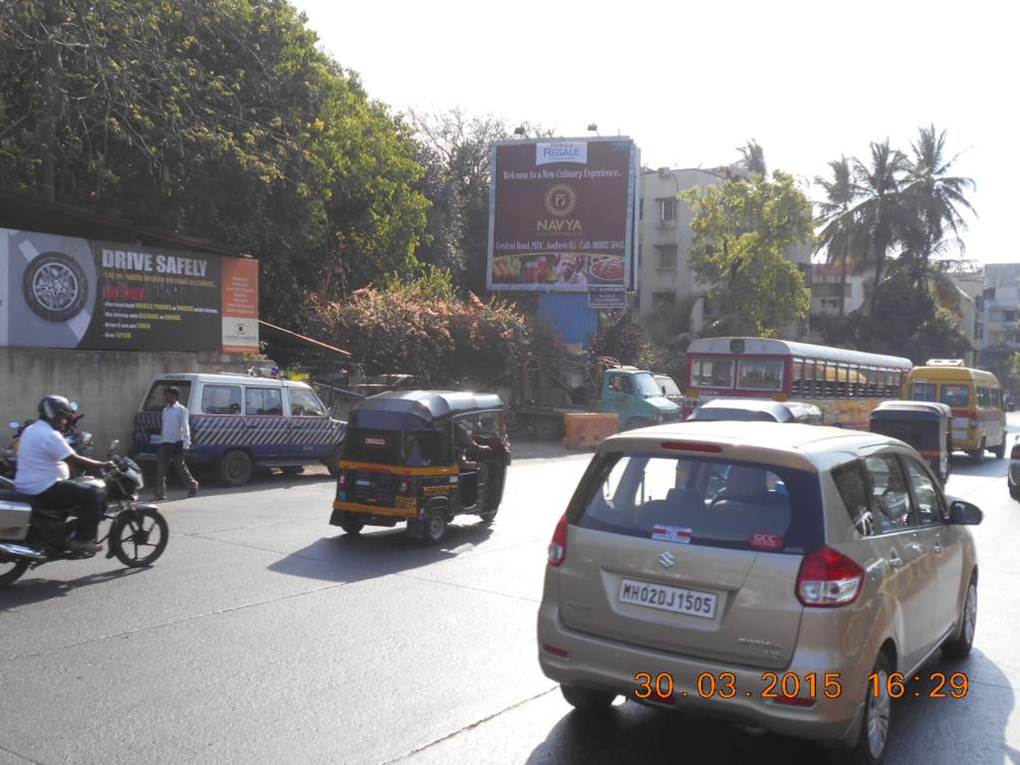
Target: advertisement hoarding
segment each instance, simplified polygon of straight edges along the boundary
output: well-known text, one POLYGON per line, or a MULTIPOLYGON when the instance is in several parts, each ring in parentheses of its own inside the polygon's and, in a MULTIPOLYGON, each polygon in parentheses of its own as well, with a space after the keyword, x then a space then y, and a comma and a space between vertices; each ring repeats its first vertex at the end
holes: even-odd
POLYGON ((636 146, 626 137, 555 140, 498 142, 491 149, 490 229, 487 286, 494 291, 553 291, 586 292, 591 285, 632 289, 632 259, 635 232, 634 219, 638 161, 636 146))
POLYGON ((14 230, 0 228, 0 345, 103 350, 197 351, 258 352, 258 264, 255 260, 14 230))

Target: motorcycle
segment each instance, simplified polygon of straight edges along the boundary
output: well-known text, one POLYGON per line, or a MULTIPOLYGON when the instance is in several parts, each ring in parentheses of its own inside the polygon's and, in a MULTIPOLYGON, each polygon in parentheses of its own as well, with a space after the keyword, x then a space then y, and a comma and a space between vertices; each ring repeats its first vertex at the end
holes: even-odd
MULTIPOLYGON (((165 551, 169 537, 168 523, 155 506, 138 503, 138 495, 144 484, 141 468, 132 460, 114 453, 117 446, 116 440, 110 449, 115 468, 102 471, 101 477, 80 476, 73 481, 105 490, 104 509, 100 522, 111 521, 108 531, 98 542, 107 544, 106 558, 116 557, 123 565, 133 568, 151 566, 165 551)), ((0 478, 0 587, 11 585, 28 570, 52 561, 92 558, 96 553, 71 552, 66 546, 77 528, 77 517, 68 517, 73 511, 32 505, 31 498, 16 492, 10 480, 0 478)))
MULTIPOLYGON (((68 416, 65 428, 61 431, 68 443, 78 454, 87 456, 92 452, 94 438, 92 433, 78 429, 78 425, 85 415, 77 411, 77 404, 72 401, 72 407, 75 411, 68 416)), ((16 472, 18 448, 21 436, 25 429, 36 420, 27 419, 22 422, 10 421, 9 426, 13 432, 9 446, 4 449, 0 449, 0 477, 14 478, 16 472)))

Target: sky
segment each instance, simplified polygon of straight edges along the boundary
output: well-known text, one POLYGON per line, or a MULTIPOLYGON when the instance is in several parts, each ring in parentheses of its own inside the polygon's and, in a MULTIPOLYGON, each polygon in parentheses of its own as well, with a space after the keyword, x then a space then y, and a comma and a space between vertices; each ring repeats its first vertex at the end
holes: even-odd
POLYGON ((842 155, 867 157, 869 142, 887 138, 907 153, 919 127, 932 123, 948 132, 948 151, 960 155, 953 169, 977 183, 971 199, 977 213, 964 236, 967 257, 987 262, 1020 262, 1014 196, 1020 66, 1017 38, 1020 4, 979 0, 964 3, 904 0, 829 2, 708 0, 696 3, 534 1, 492 2, 292 0, 307 16, 322 45, 343 67, 358 72, 369 95, 400 113, 444 111, 456 107, 471 115, 496 115, 512 125, 525 121, 553 129, 561 136, 582 136, 593 121, 602 135, 627 134, 637 141, 645 167, 714 167, 737 160, 736 148, 753 138, 763 146, 768 166, 809 180, 827 171, 827 162, 842 155))

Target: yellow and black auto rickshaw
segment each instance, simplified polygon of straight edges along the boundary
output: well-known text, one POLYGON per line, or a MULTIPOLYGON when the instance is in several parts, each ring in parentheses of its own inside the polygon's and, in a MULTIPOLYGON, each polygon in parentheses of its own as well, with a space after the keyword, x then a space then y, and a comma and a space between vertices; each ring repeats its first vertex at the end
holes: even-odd
POLYGON ((928 463, 944 485, 951 472, 952 434, 952 409, 946 404, 932 402, 891 400, 880 403, 870 414, 870 430, 902 440, 915 448, 928 463))
POLYGON ((503 404, 498 395, 415 390, 387 392, 361 400, 352 410, 343 446, 331 523, 349 534, 357 534, 367 525, 394 527, 399 522, 407 522, 410 535, 427 545, 441 542, 454 515, 477 514, 485 524, 491 522, 500 508, 511 449, 504 425, 503 404))

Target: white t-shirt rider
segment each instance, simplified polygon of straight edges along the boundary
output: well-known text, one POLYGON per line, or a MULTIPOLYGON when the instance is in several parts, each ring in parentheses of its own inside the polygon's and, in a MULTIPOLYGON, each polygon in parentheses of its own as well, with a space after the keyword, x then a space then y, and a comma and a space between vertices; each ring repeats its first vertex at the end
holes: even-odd
POLYGON ((38 420, 23 431, 19 442, 15 480, 16 491, 28 495, 39 495, 59 481, 66 480, 70 477, 69 465, 64 461, 75 452, 63 436, 44 420, 38 420))

